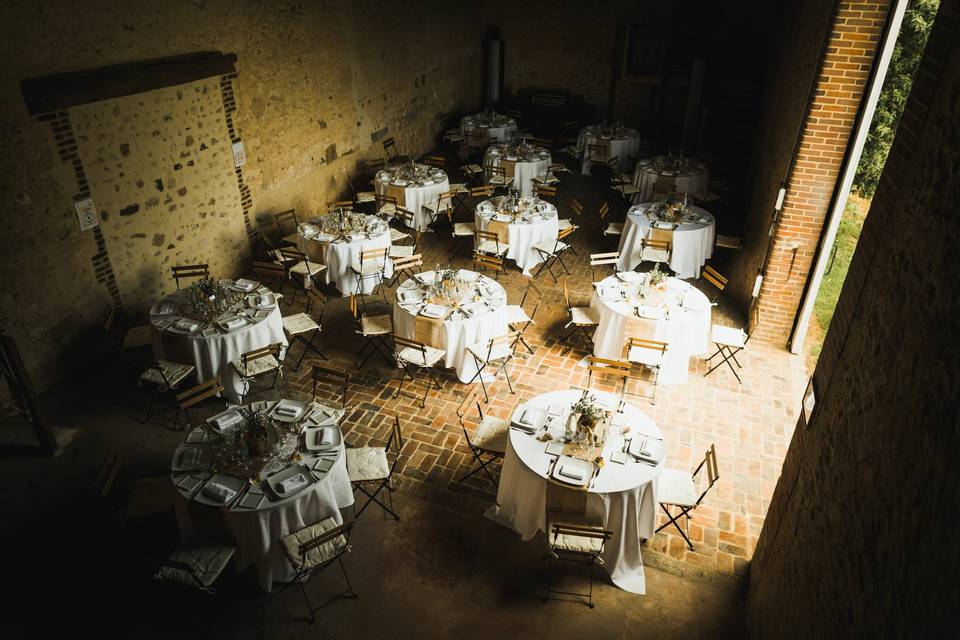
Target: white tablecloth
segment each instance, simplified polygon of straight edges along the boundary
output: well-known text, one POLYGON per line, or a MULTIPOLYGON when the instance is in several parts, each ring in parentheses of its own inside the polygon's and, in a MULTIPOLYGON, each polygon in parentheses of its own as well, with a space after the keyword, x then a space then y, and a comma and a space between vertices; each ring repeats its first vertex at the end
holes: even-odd
MULTIPOLYGON (((469 346, 484 343, 492 338, 508 334, 508 328, 504 311, 506 304, 506 293, 502 286, 494 280, 483 276, 481 280, 495 292, 495 297, 499 303, 484 313, 468 318, 443 320, 443 344, 430 344, 432 347, 445 350, 444 367, 456 369, 459 381, 466 383, 472 380, 477 371, 474 359, 465 349, 469 346)), ((394 328, 397 334, 410 339, 416 339, 416 316, 395 301, 393 307, 394 328)), ((400 287, 398 291, 411 286, 408 279, 400 287)), ((423 272, 425 277, 434 272, 423 272)), ((476 273, 464 270, 467 273, 476 273)))
MULTIPOLYGON (((617 432, 624 425, 631 427, 628 437, 644 435, 662 439, 662 434, 654 422, 637 408, 627 403, 622 418, 617 418, 612 434, 605 443, 602 456, 606 462, 588 493, 587 513, 602 518, 604 526, 614 534, 606 545, 603 558, 614 584, 625 590, 640 594, 645 593, 645 581, 641 551, 641 539, 653 538, 656 518, 655 482, 663 462, 655 466, 632 461, 622 464, 611 462, 610 454, 623 448, 624 436, 617 432)), ((488 517, 517 531, 524 540, 531 540, 539 530, 547 533, 546 477, 552 458, 544 452, 546 443, 515 429, 511 429, 498 487, 497 505, 486 512, 488 517)), ((515 410, 514 417, 525 407, 534 407, 546 410, 551 405, 571 405, 579 399, 581 391, 564 390, 547 393, 531 399, 515 410)), ((619 400, 615 395, 594 391, 594 396, 615 410, 619 400)))
POLYGON ((709 171, 706 163, 698 160, 689 160, 683 169, 672 171, 657 168, 657 162, 666 160, 665 156, 651 159, 643 159, 638 161, 633 174, 633 184, 640 188, 640 192, 634 195, 632 200, 637 203, 654 201, 654 194, 658 191, 697 194, 704 194, 708 192, 709 184, 709 171), (661 189, 657 189, 658 178, 662 182, 661 189))
MULTIPOLYGON (((533 192, 533 177, 546 175, 552 161, 549 151, 541 147, 537 147, 538 152, 520 157, 514 161, 513 180, 513 185, 523 196, 531 196, 533 192)), ((503 155, 501 148, 497 145, 491 145, 484 154, 484 165, 500 166, 502 159, 512 160, 518 156, 503 155)))
MULTIPOLYGON (((327 266, 323 273, 325 282, 334 285, 344 297, 356 292, 358 279, 351 267, 351 263, 359 265, 362 251, 376 249, 389 248, 391 245, 390 234, 386 232, 372 237, 349 241, 324 241, 305 237, 301 229, 298 239, 299 248, 312 261, 318 262, 327 266)), ((371 277, 363 280, 363 294, 371 294, 377 283, 371 277)), ((389 279, 393 273, 392 261, 388 259, 385 268, 385 276, 389 279)))
MULTIPOLYGON (((556 207, 551 203, 535 198, 533 205, 543 209, 544 218, 529 222, 512 222, 508 224, 509 246, 506 257, 514 261, 523 271, 524 275, 530 275, 530 270, 542 261, 541 255, 533 249, 534 245, 542 241, 556 241, 558 233, 558 217, 556 207)), ((475 225, 478 230, 487 231, 492 216, 498 207, 492 200, 485 200, 478 204, 475 213, 475 225)))
POLYGON ((449 180, 444 172, 442 179, 436 180, 433 184, 421 185, 398 185, 389 177, 390 173, 386 171, 378 174, 374 181, 376 193, 382 195, 391 195, 391 186, 402 190, 403 198, 398 198, 398 205, 414 213, 415 229, 421 231, 426 230, 432 219, 431 214, 423 210, 423 206, 429 204, 433 206, 437 205, 440 194, 449 190, 449 180))
POLYGON ((631 326, 636 317, 630 302, 624 299, 600 299, 599 292, 606 286, 616 285, 619 281, 616 276, 608 276, 595 289, 590 306, 599 311, 599 324, 594 334, 594 355, 605 359, 623 359, 623 346, 628 337, 644 337, 669 343, 658 379, 658 384, 678 384, 687 382, 690 356, 703 355, 708 351, 711 322, 711 306, 706 296, 688 283, 674 278, 669 278, 664 317, 657 319, 655 335, 643 335, 631 326))
POLYGON ((481 114, 466 116, 461 119, 460 128, 461 133, 465 136, 469 133, 474 132, 483 133, 488 143, 503 142, 511 140, 517 132, 517 124, 514 119, 501 114, 497 114, 492 124, 487 124, 481 121, 481 114))
MULTIPOLYGON (((239 358, 244 353, 276 343, 281 343, 285 349, 288 343, 283 330, 282 317, 278 304, 268 308, 270 314, 264 319, 229 332, 217 331, 207 337, 200 332, 191 337, 175 334, 159 328, 167 317, 157 314, 158 309, 168 302, 178 307, 187 303, 186 290, 179 290, 166 296, 151 309, 151 328, 153 351, 155 358, 193 364, 196 368, 198 380, 202 382, 219 375, 225 388, 224 394, 230 402, 237 403, 243 392, 243 383, 230 365, 231 361, 239 358)), ((261 286, 256 293, 270 291, 261 286)))
POLYGON ((604 142, 608 145, 610 157, 618 156, 618 168, 620 172, 626 173, 632 169, 632 158, 638 157, 641 149, 641 139, 639 133, 634 129, 625 127, 621 132, 615 135, 609 132, 605 132, 603 127, 599 125, 591 125, 582 129, 578 137, 577 149, 582 152, 582 175, 589 175, 591 166, 589 146, 604 142))
MULTIPOLYGON (((331 517, 340 525, 344 521, 340 511, 349 507, 355 502, 347 470, 344 446, 341 442, 335 464, 314 483, 290 498, 274 501, 265 498, 258 509, 245 509, 235 506, 227 511, 198 502, 178 487, 174 505, 181 536, 184 540, 197 535, 231 539, 238 549, 234 560, 239 571, 252 564, 256 567, 258 582, 265 592, 271 591, 274 582, 288 582, 293 579, 294 573, 278 541, 286 535, 331 517)), ((302 464, 310 465, 318 459, 305 451, 302 464)), ((269 494, 270 489, 264 489, 264 494, 269 494)))
MULTIPOLYGON (((683 279, 698 278, 702 268, 711 256, 715 240, 715 220, 712 214, 701 208, 694 206, 690 206, 697 216, 697 221, 680 224, 674 229, 672 251, 669 267, 678 277, 683 279)), ((617 267, 622 271, 630 271, 642 262, 642 239, 650 237, 652 224, 644 212, 652 203, 633 206, 628 212, 619 244, 620 256, 617 267)))

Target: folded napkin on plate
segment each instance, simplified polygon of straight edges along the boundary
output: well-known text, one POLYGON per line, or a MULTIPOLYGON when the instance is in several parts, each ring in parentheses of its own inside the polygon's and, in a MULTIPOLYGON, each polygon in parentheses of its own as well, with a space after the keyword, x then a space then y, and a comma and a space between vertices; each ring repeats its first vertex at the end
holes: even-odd
POLYGON ((242 291, 248 292, 254 290, 259 284, 255 282, 247 279, 240 278, 234 283, 233 287, 242 291))
POLYGON ((571 467, 566 465, 561 467, 559 471, 559 475, 574 480, 579 481, 583 481, 584 477, 583 469, 571 467))
POLYGON ((236 491, 233 489, 216 482, 208 482, 202 490, 204 495, 211 499, 224 504, 236 495, 236 491))
POLYGON ((333 440, 333 435, 331 429, 323 428, 318 431, 316 438, 316 444, 322 446, 326 446, 332 444, 333 440))
POLYGON ((218 430, 222 430, 238 422, 242 421, 243 417, 239 413, 232 411, 216 417, 212 421, 212 422, 218 430))
POLYGON ((229 331, 245 326, 246 322, 243 318, 235 317, 228 320, 222 321, 219 323, 221 327, 229 331))
POLYGON ((290 493, 301 488, 307 484, 307 479, 300 473, 284 480, 278 484, 278 488, 284 493, 290 493))
POLYGON ((201 323, 197 321, 185 318, 184 318, 176 322, 173 326, 177 329, 188 332, 196 331, 201 325, 201 323))
POLYGON ((180 457, 180 465, 181 467, 197 465, 201 461, 202 451, 196 447, 190 447, 182 450, 180 457))
POLYGON ((300 413, 300 408, 292 406, 279 406, 275 408, 275 413, 279 414, 286 417, 295 416, 300 413))
POLYGON ((157 306, 156 313, 160 315, 167 315, 172 313, 177 309, 172 303, 168 302, 164 302, 157 306))

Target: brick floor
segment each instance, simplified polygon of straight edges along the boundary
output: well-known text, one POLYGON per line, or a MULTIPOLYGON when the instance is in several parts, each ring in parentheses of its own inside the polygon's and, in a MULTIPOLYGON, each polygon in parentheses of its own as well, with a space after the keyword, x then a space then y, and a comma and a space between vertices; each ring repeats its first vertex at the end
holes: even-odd
MULTIPOLYGON (((647 543, 644 552, 648 561, 659 556, 692 569, 742 574, 752 555, 795 423, 795 411, 807 377, 802 358, 770 345, 751 343, 741 357, 743 385, 723 368, 704 378, 708 366, 694 359, 688 384, 659 387, 656 407, 641 397, 632 401, 655 420, 665 434, 668 467, 693 470, 709 444, 716 443, 720 480, 689 522, 694 551, 689 551, 681 538, 664 530, 647 543)), ((425 409, 412 397, 391 398, 396 388, 396 371, 375 357, 360 371, 356 371, 356 354, 364 340, 355 334, 346 298, 332 297, 325 310, 322 348, 332 361, 326 364, 354 372, 345 431, 347 443, 356 446, 385 443, 394 416, 400 415, 406 439, 402 452, 399 489, 478 516, 495 501, 496 487, 481 473, 460 484, 457 479, 471 467, 470 455, 455 412, 469 388, 449 375, 440 391, 430 391, 425 409)), ((591 179, 573 175, 559 197, 561 216, 566 218, 571 194, 583 199, 587 212, 573 244, 579 255, 564 258, 571 272, 555 285, 547 273, 536 279, 545 294, 534 326, 525 335, 535 351, 531 356, 521 346, 512 373, 516 393, 511 395, 502 377, 494 383, 487 411, 506 418, 516 404, 545 391, 586 386, 586 370, 577 363, 588 353, 586 344, 576 344, 572 349, 559 342, 566 319, 562 286, 565 281, 575 299, 588 303, 592 291, 588 253, 615 249, 615 243, 598 238, 596 209, 603 192, 591 179)), ((452 242, 446 233, 424 233, 421 245, 425 265, 446 264, 452 242)), ((299 373, 287 372, 282 388, 286 395, 310 392, 308 357, 299 373)), ((509 303, 518 303, 527 280, 514 265, 500 280, 508 292, 509 303)), ((714 322, 741 325, 739 314, 722 303, 714 310, 714 322)), ((370 295, 368 313, 390 309, 370 295)), ((470 267, 469 257, 459 256, 452 265, 470 267)), ((299 357, 301 346, 296 346, 290 357, 299 357)))

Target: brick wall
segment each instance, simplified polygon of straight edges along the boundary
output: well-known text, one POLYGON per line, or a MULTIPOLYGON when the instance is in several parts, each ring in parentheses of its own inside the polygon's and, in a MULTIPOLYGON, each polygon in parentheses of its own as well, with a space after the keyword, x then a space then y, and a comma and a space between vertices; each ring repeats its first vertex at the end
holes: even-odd
POLYGON ((943 0, 870 212, 866 220, 814 374, 819 399, 809 428, 796 428, 752 561, 747 606, 749 628, 753 637, 946 637, 957 627, 960 590, 951 572, 960 560, 955 538, 957 470, 957 408, 960 396, 955 379, 960 350, 956 337, 956 309, 960 304, 960 275, 954 255, 960 239, 960 225, 955 204, 960 195, 960 1, 943 0))
POLYGON ((758 303, 760 320, 756 332, 758 338, 782 344, 788 340, 817 248, 866 85, 887 17, 889 0, 874 0, 867 2, 852 2, 844 0, 838 3, 804 123, 787 188, 786 198, 771 246, 758 303))
POLYGON ((475 108, 480 99, 481 8, 465 3, 442 8, 428 1, 385 4, 368 0, 321 3, 204 1, 180 3, 90 0, 81 11, 65 11, 57 3, 13 0, 4 4, 0 36, 0 98, 0 130, 4 131, 5 151, 0 158, 0 198, 5 210, 0 246, 3 253, 0 330, 17 339, 26 364, 40 389, 55 381, 68 364, 88 357, 98 322, 108 305, 120 306, 136 321, 151 298, 173 285, 165 276, 171 263, 206 258, 224 276, 243 267, 252 230, 274 211, 293 207, 309 215, 348 191, 359 158, 382 157, 382 137, 394 136, 402 153, 421 154, 434 145, 446 116, 475 108), (237 53, 237 77, 210 78, 201 100, 189 85, 71 109, 42 120, 29 116, 18 86, 21 79, 201 51, 237 53), (80 232, 73 209, 73 199, 90 192, 104 220, 99 230, 80 232), (242 139, 249 162, 238 172, 231 167, 230 142, 242 139))

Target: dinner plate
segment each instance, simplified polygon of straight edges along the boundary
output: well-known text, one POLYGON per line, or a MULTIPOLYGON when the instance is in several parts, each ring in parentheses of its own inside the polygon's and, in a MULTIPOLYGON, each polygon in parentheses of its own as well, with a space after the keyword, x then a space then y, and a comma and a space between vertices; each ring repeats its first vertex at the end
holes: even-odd
POLYGON ((281 499, 289 498, 297 494, 312 484, 313 479, 308 470, 299 464, 295 464, 267 478, 267 483, 272 492, 281 499), (284 487, 287 482, 295 482, 294 480, 298 475, 304 480, 295 487, 284 487))
POLYGON ((239 478, 220 474, 216 474, 209 478, 202 488, 195 494, 194 500, 199 503, 215 507, 224 507, 230 504, 244 488, 246 484, 246 480, 239 478), (214 493, 215 487, 222 487, 225 493, 223 496, 219 496, 214 493))
POLYGON ((557 460, 553 467, 551 475, 554 479, 567 484, 571 484, 577 486, 586 486, 591 481, 594 471, 594 466, 592 462, 578 459, 567 456, 561 456, 557 460))
POLYGON ((238 316, 231 318, 217 321, 217 325, 222 329, 227 332, 236 330, 245 326, 249 323, 243 318, 238 316))
POLYGON ((301 419, 305 414, 307 410, 307 403, 290 399, 281 399, 273 408, 270 413, 271 418, 280 422, 295 422, 301 419))
POLYGON ((235 281, 231 286, 233 289, 240 291, 249 292, 255 290, 260 284, 252 280, 242 278, 235 281))
POLYGON ((647 436, 643 436, 638 434, 633 437, 628 448, 629 453, 640 460, 657 464, 663 459, 665 451, 665 445, 662 440, 647 436))
POLYGON ((336 425, 344 414, 344 409, 332 408, 318 403, 313 405, 312 411, 305 420, 305 424, 309 427, 336 425))
POLYGON ((426 317, 437 319, 445 317, 449 313, 449 308, 445 306, 431 303, 424 306, 421 310, 421 314, 426 317))
POLYGON ((313 428, 308 428, 304 430, 305 445, 308 451, 321 451, 333 449, 339 446, 342 440, 341 434, 338 427, 332 425, 313 428))
POLYGON ((256 295, 251 295, 247 297, 247 302, 250 307, 260 309, 275 306, 277 303, 276 295, 272 292, 256 295))
POLYGON ((514 413, 511 420, 511 424, 526 431, 535 432, 539 430, 545 422, 547 417, 546 411, 542 409, 534 407, 528 407, 520 406, 514 413))
POLYGON ((196 444, 182 444, 174 451, 173 462, 171 469, 175 473, 204 470, 209 467, 212 460, 212 451, 209 446, 196 444))

